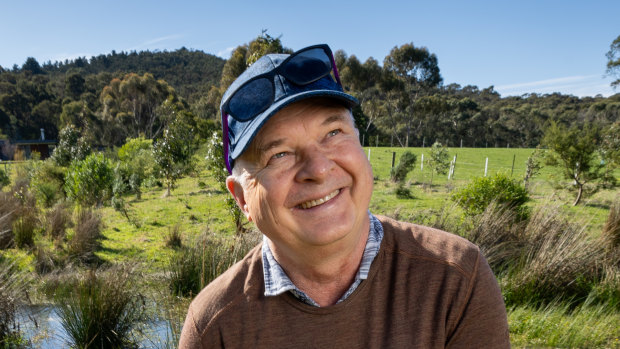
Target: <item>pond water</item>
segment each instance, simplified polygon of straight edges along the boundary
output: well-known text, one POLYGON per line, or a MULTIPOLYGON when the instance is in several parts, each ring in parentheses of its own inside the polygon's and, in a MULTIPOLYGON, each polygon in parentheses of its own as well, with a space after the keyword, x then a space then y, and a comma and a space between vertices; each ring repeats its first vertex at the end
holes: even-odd
MULTIPOLYGON (((34 348, 48 349, 69 348, 67 334, 62 326, 60 318, 57 311, 57 307, 52 304, 46 305, 32 305, 24 306, 17 312, 17 320, 21 330, 25 336, 32 344, 34 348)), ((153 320, 143 324, 141 331, 137 336, 140 339, 138 343, 139 348, 175 348, 177 343, 171 340, 172 336, 169 329, 169 323, 165 320, 153 320)))

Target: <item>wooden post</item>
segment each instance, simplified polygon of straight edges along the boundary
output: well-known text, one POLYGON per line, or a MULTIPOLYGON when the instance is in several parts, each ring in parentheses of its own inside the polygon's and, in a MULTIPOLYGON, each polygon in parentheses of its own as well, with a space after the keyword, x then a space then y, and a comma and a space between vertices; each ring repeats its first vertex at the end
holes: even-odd
POLYGON ((391 168, 393 169, 395 165, 395 157, 396 155, 394 151, 392 154, 392 159, 391 168))
POLYGON ((513 176, 514 168, 515 161, 516 157, 516 154, 513 154, 513 158, 511 172, 511 177, 513 176))

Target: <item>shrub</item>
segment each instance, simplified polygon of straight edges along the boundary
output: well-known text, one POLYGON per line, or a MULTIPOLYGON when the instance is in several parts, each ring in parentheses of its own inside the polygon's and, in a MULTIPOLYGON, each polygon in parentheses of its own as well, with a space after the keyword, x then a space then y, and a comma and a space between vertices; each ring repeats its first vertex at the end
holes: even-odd
POLYGON ((65 182, 65 168, 57 165, 51 160, 47 160, 42 162, 41 163, 34 175, 31 182, 31 188, 39 202, 46 207, 51 207, 59 200, 65 197, 63 189, 65 182))
POLYGON ((407 151, 401 155, 399 162, 396 167, 392 168, 390 174, 392 181, 397 182, 402 182, 406 179, 407 175, 414 167, 417 160, 416 155, 408 151, 407 151))
POLYGON ((129 139, 118 151, 118 158, 122 164, 129 189, 136 194, 137 198, 141 199, 141 185, 149 178, 155 178, 158 170, 153 153, 152 140, 139 137, 140 138, 129 139))
POLYGON ((102 224, 101 219, 97 213, 87 209, 80 209, 77 214, 76 224, 74 230, 74 234, 70 241, 68 246, 70 254, 79 260, 85 263, 91 263, 97 260, 94 253, 99 246, 99 239, 101 236, 102 224))
POLYGON ((59 142, 54 151, 51 158, 57 165, 66 166, 73 161, 79 161, 85 159, 91 151, 87 141, 82 137, 80 137, 80 131, 72 125, 68 125, 59 132, 59 142))
POLYGON ((399 184, 395 190, 396 197, 402 199, 409 199, 413 198, 413 194, 411 192, 410 188, 405 186, 403 183, 399 183, 399 184))
POLYGON ((83 205, 101 205, 111 197, 112 193, 112 187, 114 175, 110 161, 100 154, 91 154, 82 161, 72 162, 67 174, 65 188, 68 197, 83 205))
POLYGON ((530 199, 527 190, 516 181, 511 179, 505 174, 499 173, 492 177, 479 177, 472 180, 468 185, 452 194, 451 199, 458 203, 468 215, 474 215, 482 213, 492 202, 496 202, 499 206, 506 206, 515 210, 518 214, 518 218, 525 218, 527 215, 527 210, 524 204, 530 199))
POLYGON ((67 334, 69 343, 72 347, 81 348, 124 348, 136 346, 136 339, 132 336, 132 332, 145 318, 145 305, 144 298, 138 293, 131 273, 123 269, 116 269, 105 273, 90 271, 79 280, 66 292, 59 292, 56 299, 59 309, 60 322, 67 334))
POLYGON ((0 189, 1 189, 10 184, 10 179, 9 177, 4 170, 0 169, 0 189))
POLYGON ((235 237, 233 241, 215 237, 207 231, 196 243, 191 244, 187 247, 181 248, 170 260, 168 267, 169 281, 168 279, 170 289, 173 294, 187 296, 196 295, 205 286, 243 257, 257 244, 260 239, 260 234, 256 233, 249 233, 235 237))

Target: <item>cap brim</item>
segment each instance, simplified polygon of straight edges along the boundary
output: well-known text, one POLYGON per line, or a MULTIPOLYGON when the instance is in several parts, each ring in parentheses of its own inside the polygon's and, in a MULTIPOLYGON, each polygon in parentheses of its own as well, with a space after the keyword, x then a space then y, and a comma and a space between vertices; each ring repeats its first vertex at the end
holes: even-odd
POLYGON ((341 101, 351 108, 359 105, 359 101, 354 97, 346 93, 332 90, 311 90, 313 91, 302 92, 275 102, 265 111, 251 121, 249 125, 245 128, 245 132, 239 136, 235 148, 230 155, 233 160, 239 157, 244 152, 263 125, 274 115, 283 108, 293 103, 306 99, 314 97, 324 97, 333 98, 341 101))

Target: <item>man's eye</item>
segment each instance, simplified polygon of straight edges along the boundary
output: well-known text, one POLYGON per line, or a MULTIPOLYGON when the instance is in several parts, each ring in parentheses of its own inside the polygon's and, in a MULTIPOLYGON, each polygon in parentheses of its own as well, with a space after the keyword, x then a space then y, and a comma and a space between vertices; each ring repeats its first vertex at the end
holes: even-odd
POLYGON ((277 153, 272 156, 273 159, 278 159, 284 157, 286 154, 286 152, 279 152, 281 153, 277 153))
POLYGON ((342 132, 341 131, 340 129, 336 129, 331 131, 327 134, 328 137, 332 137, 342 132))

